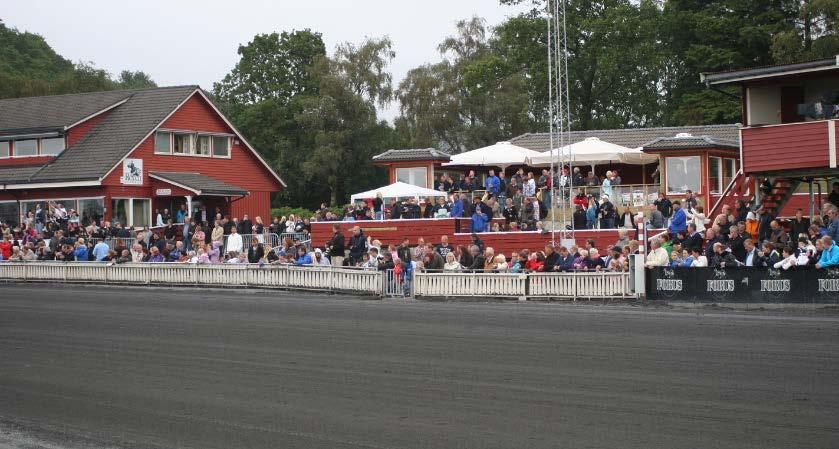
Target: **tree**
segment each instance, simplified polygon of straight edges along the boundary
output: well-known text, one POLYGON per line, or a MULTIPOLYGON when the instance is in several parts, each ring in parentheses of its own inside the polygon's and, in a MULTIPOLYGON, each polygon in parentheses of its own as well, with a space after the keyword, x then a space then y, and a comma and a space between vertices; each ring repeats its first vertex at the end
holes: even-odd
POLYGON ((157 87, 157 84, 153 81, 149 75, 141 71, 135 71, 123 70, 118 77, 117 82, 120 88, 129 89, 135 89, 157 87))
POLYGON ((806 60, 834 57, 839 51, 839 35, 837 35, 837 18, 839 18, 839 0, 800 0, 791 5, 794 27, 775 35, 772 42, 772 55, 776 62, 783 63, 788 63, 806 60))

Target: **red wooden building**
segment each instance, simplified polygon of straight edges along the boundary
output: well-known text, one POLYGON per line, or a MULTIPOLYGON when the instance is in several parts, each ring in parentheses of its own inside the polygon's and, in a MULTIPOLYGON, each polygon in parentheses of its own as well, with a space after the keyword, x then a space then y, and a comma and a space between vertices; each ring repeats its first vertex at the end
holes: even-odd
POLYGON ((0 221, 16 222, 39 203, 61 203, 67 209, 75 209, 83 218, 97 216, 129 226, 153 226, 153 210, 167 208, 172 211, 184 204, 193 212, 204 206, 209 212, 219 207, 232 217, 270 215, 270 195, 285 186, 279 177, 197 85, 0 100, 0 221))

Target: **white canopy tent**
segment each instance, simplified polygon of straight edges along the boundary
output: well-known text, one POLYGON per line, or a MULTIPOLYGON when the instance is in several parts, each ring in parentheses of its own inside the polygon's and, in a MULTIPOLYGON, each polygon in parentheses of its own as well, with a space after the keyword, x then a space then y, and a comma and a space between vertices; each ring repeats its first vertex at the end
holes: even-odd
POLYGON ((487 166, 504 168, 514 165, 525 165, 527 158, 541 155, 541 153, 522 147, 517 146, 505 141, 496 143, 496 144, 451 156, 450 162, 442 164, 444 166, 487 166))
POLYGON ((383 198, 404 198, 411 197, 415 198, 438 197, 446 197, 447 193, 439 191, 409 184, 401 182, 397 182, 386 186, 371 190, 355 194, 351 196, 351 202, 374 198, 381 192, 383 198))
POLYGON ((643 153, 640 148, 630 148, 603 141, 596 137, 589 137, 582 141, 567 145, 559 149, 554 149, 549 152, 540 153, 536 156, 529 157, 526 163, 530 166, 547 166, 559 162, 566 163, 570 160, 573 164, 582 165, 592 165, 614 163, 641 165, 657 162, 658 156, 643 153))

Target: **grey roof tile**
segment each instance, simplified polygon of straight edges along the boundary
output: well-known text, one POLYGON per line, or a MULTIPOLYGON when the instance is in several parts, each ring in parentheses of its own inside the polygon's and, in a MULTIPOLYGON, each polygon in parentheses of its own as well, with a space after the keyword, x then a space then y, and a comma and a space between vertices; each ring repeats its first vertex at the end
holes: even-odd
POLYGON ((667 137, 658 138, 642 146, 644 150, 669 150, 692 149, 712 148, 735 149, 739 149, 739 142, 708 136, 694 136, 667 137))
POLYGON ((131 96, 132 91, 128 90, 89 93, 5 99, 0 100, 0 134, 10 134, 24 132, 31 130, 62 129, 121 101, 131 96))
POLYGON ((424 149, 391 149, 384 152, 373 157, 373 161, 378 162, 408 161, 413 160, 431 160, 450 161, 450 156, 449 154, 433 148, 426 148, 424 149))
POLYGON ((152 176, 187 187, 198 192, 202 195, 212 195, 241 196, 249 194, 247 190, 200 173, 182 172, 149 172, 152 176))
MULTIPOLYGON (((681 133, 688 133, 694 135, 706 136, 727 141, 739 141, 739 130, 742 125, 736 124, 728 125, 711 125, 649 128, 632 128, 605 130, 575 131, 570 132, 570 143, 575 143, 590 137, 597 137, 601 140, 631 148, 638 148, 660 137, 673 137, 681 133)), ((549 133, 527 133, 509 140, 513 144, 537 151, 543 152, 548 150, 550 146, 549 133)))
POLYGON ((18 166, 0 167, 0 184, 25 183, 31 175, 38 171, 41 167, 39 164, 34 166, 18 166))
POLYGON ((708 85, 719 84, 726 84, 736 82, 736 80, 765 78, 771 76, 783 76, 792 74, 804 70, 808 70, 816 69, 820 70, 839 69, 839 58, 829 58, 805 61, 787 64, 781 64, 748 68, 728 71, 704 73, 700 74, 700 80, 708 85))

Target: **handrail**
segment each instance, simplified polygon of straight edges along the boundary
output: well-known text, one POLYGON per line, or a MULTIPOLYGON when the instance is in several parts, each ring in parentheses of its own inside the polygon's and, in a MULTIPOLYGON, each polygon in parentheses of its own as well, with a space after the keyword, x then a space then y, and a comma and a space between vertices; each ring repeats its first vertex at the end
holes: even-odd
POLYGON ((738 171, 732 179, 728 186, 723 191, 720 196, 714 204, 709 210, 707 216, 711 217, 715 216, 722 204, 726 199, 731 192, 735 185, 741 186, 748 181, 750 177, 745 175, 741 166, 738 171), (742 177, 744 179, 739 179, 742 177))

